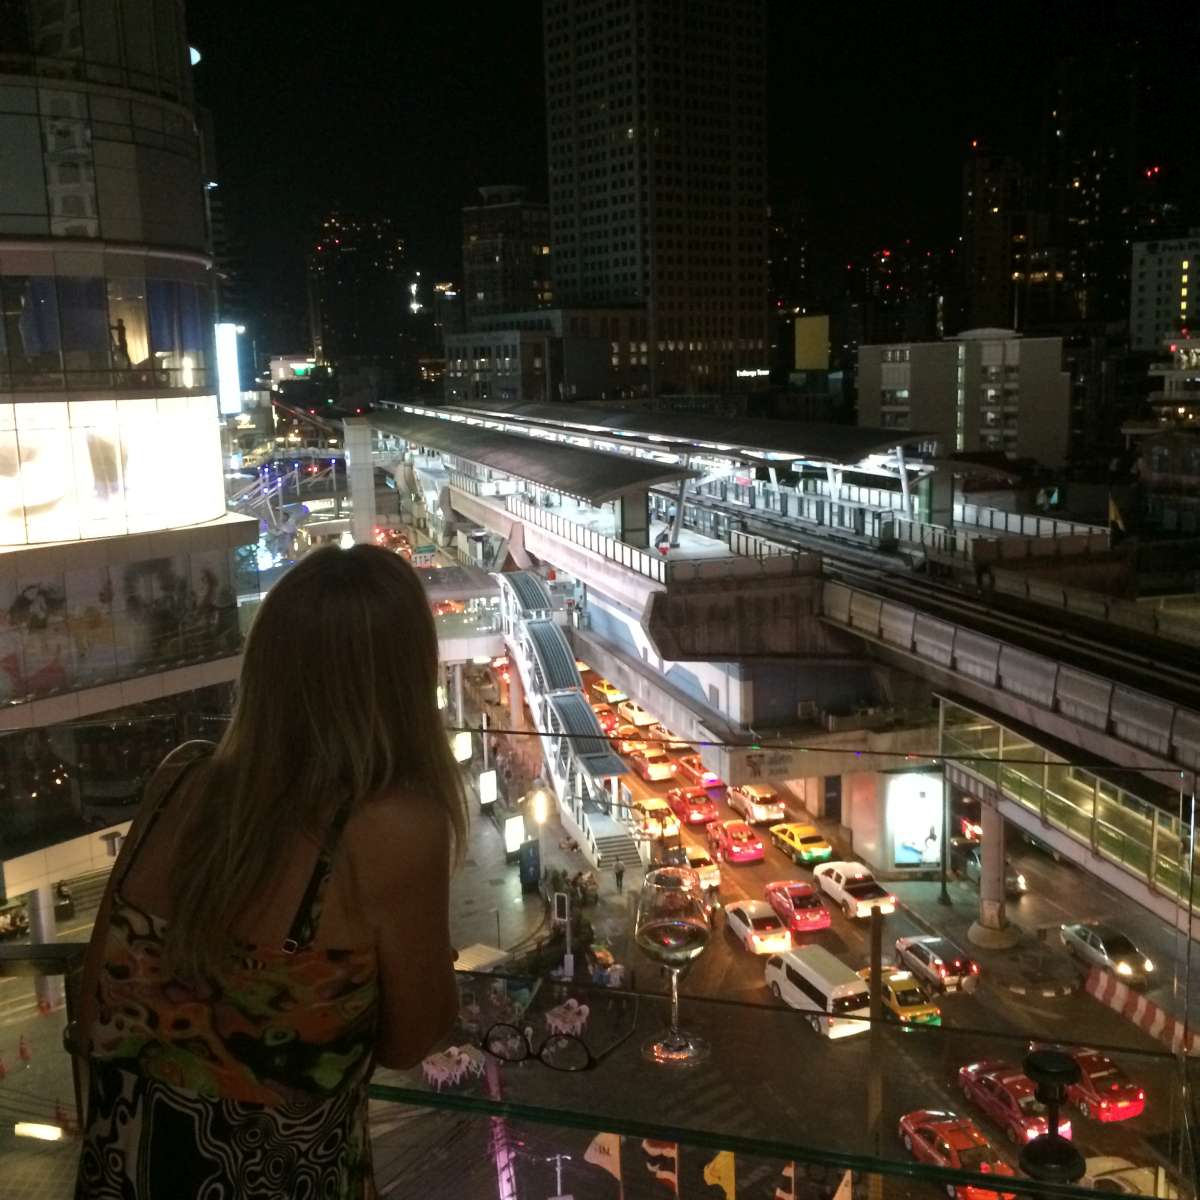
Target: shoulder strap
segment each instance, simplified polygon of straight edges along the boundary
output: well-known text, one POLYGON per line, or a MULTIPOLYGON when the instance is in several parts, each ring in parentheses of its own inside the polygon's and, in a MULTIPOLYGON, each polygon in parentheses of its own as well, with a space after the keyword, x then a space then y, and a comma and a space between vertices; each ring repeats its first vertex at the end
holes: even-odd
MULTIPOLYGON (((114 869, 114 890, 118 895, 127 875, 162 811, 178 791, 184 779, 190 774, 193 767, 209 755, 212 748, 208 743, 185 743, 185 746, 204 745, 203 752, 196 754, 178 767, 174 777, 153 802, 144 817, 144 822, 136 832, 133 842, 114 869)), ((150 783, 152 788, 170 762, 170 758, 185 747, 181 746, 171 753, 159 767, 150 783)))
POLYGON ((333 860, 340 837, 349 816, 350 803, 346 800, 336 811, 293 920, 287 936, 282 944, 282 949, 290 954, 308 947, 314 939, 319 922, 326 888, 333 866, 333 860))

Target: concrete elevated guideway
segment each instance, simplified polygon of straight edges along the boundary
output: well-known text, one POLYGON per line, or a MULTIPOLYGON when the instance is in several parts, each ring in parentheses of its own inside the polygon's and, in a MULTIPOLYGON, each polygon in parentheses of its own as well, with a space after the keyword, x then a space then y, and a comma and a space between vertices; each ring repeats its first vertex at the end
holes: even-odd
MULTIPOLYGON (((730 552, 702 559, 671 550, 666 556, 629 543, 615 524, 612 534, 586 523, 580 509, 554 503, 553 491, 524 460, 549 452, 589 455, 589 478, 600 479, 615 455, 644 464, 646 488, 662 487, 649 473, 672 468, 689 472, 671 483, 706 479, 705 446, 679 446, 704 439, 649 430, 646 414, 622 414, 642 427, 622 432, 565 420, 554 434, 545 415, 521 422, 501 413, 444 414, 419 413, 421 436, 436 437, 452 465, 450 492, 453 508, 504 537, 519 565, 536 559, 570 573, 598 598, 639 617, 659 672, 634 661, 627 670, 609 653, 618 682, 690 741, 734 743, 733 749, 703 748, 706 763, 732 782, 743 782, 738 742, 752 743, 751 724, 729 696, 708 707, 674 691, 661 677, 669 663, 783 653, 813 661, 861 661, 865 642, 874 660, 891 663, 1037 737, 1028 739, 1048 761, 1051 744, 1069 747, 1068 761, 1181 780, 1190 788, 1200 754, 1200 687, 1182 673, 1074 643, 1050 617, 1037 628, 965 602, 958 593, 873 570, 847 576, 839 546, 831 546, 825 562, 778 539, 749 536, 735 527, 747 509, 728 499, 718 505, 726 519, 724 537, 710 539, 730 552), (470 439, 503 437, 506 450, 528 447, 510 467, 523 473, 516 478, 455 450, 455 425, 470 426, 470 439), (769 644, 747 644, 782 605, 792 605, 769 644)), ((1093 804, 1086 838, 1072 835, 1073 824, 1047 792, 1033 805, 998 790, 981 798, 988 807, 1110 883, 1173 924, 1179 919, 1181 894, 1194 858, 1174 810, 1156 802, 1132 824, 1112 820, 1119 809, 1093 804), (1149 840, 1136 853, 1137 829, 1158 833, 1158 848, 1178 847, 1168 862, 1148 866, 1149 840), (1124 839, 1117 853, 1112 828, 1124 839)), ((1003 927, 1002 844, 985 848, 986 926, 1003 927)), ((711 447, 730 455, 731 471, 742 469, 757 457, 730 433, 711 447)), ((773 777, 790 780, 809 772, 780 752, 773 777)), ((585 658, 606 654, 604 639, 580 630, 585 658)), ((798 446, 759 450, 766 462, 777 453, 795 465, 798 446)), ((886 459, 876 465, 897 486, 901 479, 886 459)), ((1049 537, 1087 537, 1075 531, 1053 528, 1049 537)), ((691 503, 681 494, 676 501, 675 518, 691 503)), ((569 494, 579 500, 585 488, 577 481, 569 494)))

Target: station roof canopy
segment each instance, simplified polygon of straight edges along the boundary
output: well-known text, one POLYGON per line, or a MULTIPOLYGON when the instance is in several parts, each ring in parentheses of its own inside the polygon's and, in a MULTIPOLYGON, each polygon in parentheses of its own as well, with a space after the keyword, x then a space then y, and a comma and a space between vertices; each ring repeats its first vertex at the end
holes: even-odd
POLYGON ((673 464, 607 453, 552 440, 505 432, 466 422, 466 411, 446 409, 447 418, 426 416, 395 409, 376 409, 368 417, 375 428, 429 448, 458 456, 596 506, 629 492, 693 477, 698 474, 673 464), (461 413, 463 419, 451 419, 450 412, 461 413))
POLYGON ((559 693, 545 697, 553 712, 559 729, 571 739, 574 756, 581 767, 594 778, 626 774, 629 768, 623 759, 613 751, 599 724, 594 712, 581 691, 559 693))
POLYGON ((580 404, 520 404, 512 405, 475 405, 461 411, 527 423, 578 429, 613 436, 644 437, 680 447, 724 451, 740 451, 754 457, 788 458, 809 463, 852 466, 875 454, 887 453, 900 445, 915 445, 937 440, 937 434, 904 430, 756 418, 718 417, 699 414, 635 410, 580 404))

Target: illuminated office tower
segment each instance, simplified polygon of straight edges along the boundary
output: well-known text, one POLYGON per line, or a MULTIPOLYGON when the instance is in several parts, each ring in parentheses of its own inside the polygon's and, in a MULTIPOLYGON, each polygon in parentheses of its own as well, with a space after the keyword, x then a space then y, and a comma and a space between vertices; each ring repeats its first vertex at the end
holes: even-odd
POLYGON ((0 7, 0 597, 0 860, 7 897, 28 893, 34 940, 53 939, 53 883, 103 864, 114 841, 100 835, 129 819, 153 760, 173 734, 145 736, 152 706, 233 679, 240 645, 234 567, 237 547, 257 539, 257 522, 226 515, 212 319, 213 275, 183 7, 177 0, 9 0, 0 7))

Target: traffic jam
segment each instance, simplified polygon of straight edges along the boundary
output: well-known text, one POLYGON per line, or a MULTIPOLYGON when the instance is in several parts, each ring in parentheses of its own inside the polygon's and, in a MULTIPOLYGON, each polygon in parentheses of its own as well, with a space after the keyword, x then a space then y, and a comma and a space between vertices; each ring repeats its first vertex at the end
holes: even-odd
MULTIPOLYGON (((635 836, 650 845, 650 867, 673 866, 694 872, 694 887, 710 896, 713 923, 722 919, 733 952, 761 957, 762 985, 774 1000, 802 1013, 815 1033, 835 1042, 869 1031, 869 975, 863 937, 856 938, 862 961, 851 965, 833 951, 847 949, 844 936, 823 945, 835 925, 865 926, 874 908, 887 917, 897 911, 898 899, 860 862, 840 860, 826 836, 812 824, 790 820, 784 798, 766 784, 728 785, 706 766, 696 748, 667 729, 654 715, 580 661, 591 706, 609 741, 645 786, 628 790, 629 814, 635 836)), ((938 1106, 902 1114, 895 1132, 906 1153, 921 1163, 1003 1177, 1014 1175, 1014 1147, 1047 1132, 1047 1111, 1020 1065, 1021 1054, 1009 1062, 991 1057, 964 1063, 947 1085, 963 1099, 962 1113, 938 1106)), ((973 994, 981 983, 980 964, 947 938, 931 934, 889 937, 885 928, 881 994, 885 1020, 901 1027, 943 1025, 948 996, 973 994)), ((1099 1127, 1137 1119, 1147 1109, 1146 1089, 1111 1058, 1097 1050, 1071 1048, 1081 1079, 1069 1089, 1058 1127, 1063 1137, 1075 1137, 1068 1109, 1099 1127)), ((1107 1153, 1087 1157, 1086 1187, 1172 1199, 1180 1194, 1158 1166, 1107 1153)), ((995 1200, 1006 1191, 963 1186, 949 1190, 969 1200, 995 1200)))

